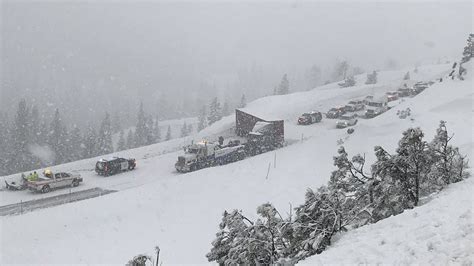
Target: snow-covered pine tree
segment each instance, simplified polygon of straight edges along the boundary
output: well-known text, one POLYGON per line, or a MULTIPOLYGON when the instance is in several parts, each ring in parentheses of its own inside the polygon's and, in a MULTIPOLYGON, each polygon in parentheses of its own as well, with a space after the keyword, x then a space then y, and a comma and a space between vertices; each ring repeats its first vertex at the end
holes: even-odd
POLYGON ((462 61, 460 62, 464 63, 467 62, 472 58, 474 57, 474 35, 472 32, 468 37, 466 46, 464 47, 462 61))
POLYGON ((119 151, 126 150, 127 148, 127 146, 125 138, 124 131, 122 130, 120 130, 118 143, 117 144, 117 149, 115 150, 119 151))
POLYGON ((97 143, 98 153, 102 155, 103 154, 108 154, 113 152, 112 135, 112 128, 111 124, 110 115, 106 112, 104 119, 101 124, 98 135, 98 141, 97 143))
POLYGON ((51 149, 54 151, 55 157, 53 164, 57 165, 63 163, 65 158, 67 158, 67 148, 66 143, 67 135, 67 131, 63 123, 58 109, 56 109, 53 119, 50 125, 50 130, 48 136, 48 143, 51 149))
POLYGON ((98 155, 97 140, 97 135, 95 130, 93 126, 89 124, 87 131, 84 136, 83 139, 83 158, 90 158, 98 155))
POLYGON ((154 125, 153 117, 150 115, 146 117, 145 130, 145 145, 150 145, 154 143, 156 143, 155 137, 153 129, 154 125))
POLYGON ((218 263, 220 265, 227 265, 242 264, 246 262, 239 256, 240 253, 244 257, 247 250, 246 246, 241 243, 243 241, 249 236, 248 227, 253 224, 252 222, 245 217, 237 210, 233 210, 229 214, 226 210, 223 214, 222 220, 219 226, 220 231, 216 233, 216 238, 212 242, 212 247, 210 252, 206 256, 209 261, 218 263), (232 254, 229 253, 233 250, 232 254))
POLYGON ((139 147, 143 146, 147 144, 147 119, 146 115, 144 111, 143 103, 141 101, 137 115, 137 122, 135 132, 135 147, 139 147))
POLYGON ((192 124, 188 124, 188 128, 187 129, 188 135, 191 135, 193 132, 193 125, 192 124))
POLYGON ((310 189, 308 189, 305 195, 305 202, 301 205, 295 208, 295 217, 292 224, 293 230, 292 248, 291 257, 293 257, 298 261, 315 254, 321 253, 331 242, 332 236, 340 229, 341 213, 337 211, 337 201, 333 201, 334 199, 329 190, 326 186, 321 186, 316 192, 310 189))
POLYGON ((9 166, 10 164, 9 159, 10 149, 9 145, 10 141, 9 127, 8 120, 6 114, 0 112, 0 152, 0 161, 3 162, 0 166, 0 176, 6 175, 10 172, 9 166))
POLYGON ((322 73, 321 75, 321 70, 318 66, 314 65, 306 72, 306 78, 308 86, 308 90, 314 89, 316 87, 321 83, 321 79, 322 73))
POLYGON ((287 76, 287 74, 284 74, 280 83, 277 90, 277 94, 280 95, 284 95, 288 94, 290 90, 290 85, 287 76))
POLYGON ((372 221, 376 222, 385 218, 402 213, 405 209, 414 207, 411 201, 410 198, 406 196, 405 190, 406 190, 405 182, 402 182, 399 177, 403 172, 396 166, 394 158, 380 146, 376 146, 374 149, 376 157, 376 162, 371 167, 372 175, 375 181, 373 188, 373 198, 372 221))
POLYGON ((120 132, 122 128, 121 125, 121 120, 119 114, 116 112, 114 112, 111 119, 112 123, 112 132, 115 134, 120 132))
POLYGON ((132 149, 137 147, 135 143, 135 134, 132 129, 129 129, 128 133, 127 134, 126 145, 127 149, 132 149))
POLYGON ((246 97, 245 94, 242 94, 239 106, 239 108, 243 108, 246 107, 247 103, 246 97))
POLYGON ((468 167, 466 158, 460 154, 459 149, 449 144, 453 136, 449 136, 447 129, 446 122, 441 120, 433 140, 428 145, 430 156, 434 162, 430 172, 424 189, 429 193, 434 190, 438 190, 452 183, 458 182, 468 177, 468 172, 466 172, 467 167, 468 167))
POLYGON ((405 80, 410 80, 410 72, 408 71, 404 76, 403 80, 404 79, 405 80))
POLYGON ((222 108, 222 116, 226 116, 230 114, 230 109, 228 108, 230 108, 227 99, 224 103, 224 104, 222 108))
POLYGON ((15 158, 10 161, 9 168, 14 172, 18 172, 31 169, 33 158, 28 148, 29 142, 29 138, 31 134, 29 130, 30 126, 30 118, 29 120, 30 112, 25 99, 24 99, 19 102, 18 107, 11 132, 11 139, 10 158, 15 158))
POLYGON ((74 125, 69 135, 69 139, 68 143, 69 147, 69 161, 74 161, 82 159, 83 153, 83 143, 82 134, 80 128, 75 125, 74 125))
POLYGON ((209 125, 211 125, 216 122, 220 120, 222 117, 222 110, 219 102, 218 101, 217 97, 215 97, 210 104, 209 107, 208 121, 209 125))
POLYGON ((370 174, 365 172, 364 168, 365 164, 365 157, 359 154, 353 157, 350 161, 344 147, 341 146, 338 151, 338 155, 334 157, 334 164, 338 169, 332 172, 328 185, 328 189, 341 201, 340 207, 343 213, 344 211, 343 219, 341 222, 342 227, 349 225, 358 226, 365 224, 371 221, 370 216, 370 209, 373 202, 373 191, 374 181, 370 174))
POLYGON ((185 121, 181 129, 181 135, 179 136, 184 137, 185 137, 189 135, 188 132, 188 127, 185 121))
POLYGON ((161 131, 159 125, 158 118, 155 118, 153 126, 153 134, 154 142, 157 143, 161 141, 161 131))
POLYGON ((367 79, 365 83, 366 84, 376 84, 377 82, 377 72, 375 70, 371 73, 368 73, 367 75, 367 79))
POLYGON ((167 131, 165 139, 166 141, 171 140, 172 136, 171 138, 171 127, 169 124, 167 131))
POLYGON ((397 149, 397 153, 395 157, 395 162, 397 166, 401 171, 398 177, 405 187, 405 191, 408 197, 412 199, 414 206, 418 205, 420 197, 420 182, 427 177, 427 174, 430 169, 431 162, 427 150, 427 143, 423 140, 424 134, 420 128, 410 128, 403 133, 403 137, 399 142, 399 146, 397 149))
POLYGON ((337 62, 336 63, 332 76, 332 80, 335 81, 345 80, 348 74, 350 67, 349 63, 345 60, 337 62))
POLYGON ((207 115, 206 110, 206 106, 202 106, 198 114, 198 129, 197 127, 198 132, 205 128, 207 125, 207 121, 206 119, 207 115))

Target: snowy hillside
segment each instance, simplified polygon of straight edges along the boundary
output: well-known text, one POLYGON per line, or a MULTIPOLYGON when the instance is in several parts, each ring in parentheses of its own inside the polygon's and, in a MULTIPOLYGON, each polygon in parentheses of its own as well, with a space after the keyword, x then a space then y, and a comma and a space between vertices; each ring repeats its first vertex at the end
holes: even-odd
MULTIPOLYGON (((98 176, 92 171, 97 158, 90 159, 54 167, 54 169, 78 172, 84 177, 84 184, 72 190, 74 191, 97 187, 119 191, 105 196, 35 211, 21 215, 0 217, 1 263, 33 263, 50 264, 81 263, 88 264, 105 263, 123 264, 138 253, 153 253, 153 246, 160 245, 163 264, 196 264, 207 263, 205 255, 209 250, 223 210, 240 209, 250 218, 258 205, 270 201, 282 211, 303 202, 305 188, 315 188, 326 183, 333 168, 332 157, 336 152, 340 139, 350 154, 366 153, 369 163, 373 158, 373 146, 382 144, 389 150, 394 150, 402 133, 407 127, 420 126, 426 134, 427 139, 431 139, 440 120, 446 120, 450 131, 455 133, 454 143, 473 161, 474 142, 472 138, 473 106, 472 75, 465 81, 446 80, 433 85, 416 97, 397 101, 393 109, 374 119, 360 119, 352 135, 335 128, 335 120, 323 119, 322 123, 306 126, 296 126, 296 119, 301 113, 312 110, 326 111, 333 106, 345 104, 348 100, 373 95, 382 95, 399 87, 407 70, 380 72, 377 85, 363 85, 342 89, 333 83, 310 91, 262 98, 249 104, 244 110, 269 119, 285 119, 285 137, 289 145, 274 152, 263 154, 224 166, 209 168, 187 174, 177 174, 173 166, 183 146, 194 140, 215 139, 220 135, 229 136, 233 133, 234 116, 228 116, 194 136, 121 152, 116 155, 136 158, 138 162, 137 170, 106 178, 98 176), (399 119, 395 112, 410 107, 413 119, 399 119)), ((467 255, 473 244, 472 219, 472 199, 468 192, 474 187, 471 179, 445 190, 434 200, 423 206, 393 218, 348 233, 321 255, 306 260, 308 264, 343 262, 350 263, 433 263, 431 254, 436 253, 443 262, 468 262, 467 255), (465 245, 459 252, 454 254, 454 247, 465 245)), ((0 191, 0 206, 69 192, 57 190, 48 195, 26 192, 0 191)), ((412 79, 427 81, 436 79, 445 75, 451 65, 420 66, 416 74, 412 73, 412 79)), ((366 81, 363 74, 357 78, 359 85, 366 81)), ((15 179, 19 175, 12 175, 4 179, 15 179)))

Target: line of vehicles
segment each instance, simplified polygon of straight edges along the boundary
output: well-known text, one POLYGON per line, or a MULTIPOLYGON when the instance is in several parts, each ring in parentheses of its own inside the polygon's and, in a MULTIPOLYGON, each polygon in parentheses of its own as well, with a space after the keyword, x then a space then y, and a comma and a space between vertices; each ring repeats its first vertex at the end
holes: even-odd
MULTIPOLYGON (((357 99, 349 101, 346 105, 334 107, 329 110, 325 113, 326 118, 331 119, 340 119, 336 123, 336 128, 340 129, 354 126, 358 121, 357 117, 373 118, 385 112, 389 109, 388 102, 395 101, 403 97, 412 97, 420 93, 430 86, 434 82, 415 82, 412 86, 408 86, 406 83, 396 91, 389 91, 384 96, 377 98, 371 95, 367 96, 363 99, 357 99)), ((297 123, 300 125, 308 125, 320 122, 323 117, 323 113, 316 111, 312 111, 307 113, 303 113, 298 119, 297 123)))
MULTIPOLYGON (((47 193, 53 190, 62 188, 75 187, 80 186, 78 185, 84 181, 81 175, 76 173, 60 172, 53 173, 50 168, 46 168, 41 175, 35 172, 31 173, 27 176, 22 173, 19 181, 13 181, 9 182, 5 180, 6 188, 13 191, 22 190, 29 190, 35 192, 47 193)), ((136 159, 127 159, 118 157, 114 157, 110 159, 101 159, 96 163, 95 170, 96 173, 103 176, 108 176, 135 169, 136 165, 136 159)))
MULTIPOLYGON (((230 163, 252 156, 282 147, 284 142, 283 130, 283 123, 264 121, 257 121, 250 132, 240 139, 229 140, 224 146, 224 138, 220 137, 217 143, 205 141, 194 143, 184 148, 184 155, 179 156, 174 168, 181 173, 196 171, 203 168, 230 163)), ((372 96, 368 96, 363 99, 350 100, 345 106, 333 107, 324 115, 329 119, 340 119, 336 123, 336 128, 349 128, 347 133, 353 133, 351 127, 357 124, 360 111, 364 111, 363 116, 367 118, 373 118, 383 113, 389 109, 387 103, 405 97, 415 96, 432 84, 423 82, 417 82, 411 88, 407 84, 395 91, 387 92, 383 97, 376 99, 372 96)), ((5 180, 7 190, 23 190, 28 189, 35 192, 47 193, 54 189, 79 186, 83 179, 79 174, 63 172, 54 173, 47 167, 41 176, 34 172, 27 176, 22 174, 19 182, 11 181, 10 183, 5 180)), ((95 171, 98 175, 105 176, 114 175, 126 171, 130 171, 136 168, 136 160, 132 158, 128 159, 117 157, 109 159, 101 159, 95 163, 95 171)), ((321 122, 323 118, 323 112, 312 111, 301 115, 298 119, 298 125, 308 125, 321 122)))

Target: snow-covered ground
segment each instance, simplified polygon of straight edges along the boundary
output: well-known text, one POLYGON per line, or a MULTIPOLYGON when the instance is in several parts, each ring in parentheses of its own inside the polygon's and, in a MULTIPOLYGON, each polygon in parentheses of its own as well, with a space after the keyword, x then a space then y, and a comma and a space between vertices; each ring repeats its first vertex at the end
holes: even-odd
MULTIPOLYGON (((270 201, 283 211, 302 203, 306 187, 317 187, 327 182, 332 167, 332 156, 336 154, 338 140, 343 140, 349 154, 366 153, 369 161, 373 159, 373 147, 380 144, 389 150, 394 150, 403 131, 408 127, 419 126, 425 131, 427 139, 431 139, 441 119, 448 121, 448 129, 456 134, 453 142, 473 161, 472 119, 473 105, 472 79, 461 82, 448 80, 435 84, 418 96, 398 101, 396 106, 381 116, 371 119, 360 119, 352 135, 335 128, 336 120, 324 119, 322 123, 306 126, 296 126, 296 119, 301 113, 311 110, 326 111, 333 106, 345 104, 348 100, 373 95, 380 95, 399 87, 406 70, 380 72, 377 85, 363 85, 342 89, 333 83, 310 91, 262 98, 249 104, 246 110, 269 119, 285 119, 285 137, 290 145, 273 152, 259 155, 228 165, 210 168, 187 174, 177 174, 173 166, 183 146, 194 140, 215 139, 220 135, 232 136, 235 117, 229 116, 193 136, 117 153, 116 155, 136 158, 139 162, 137 170, 106 178, 98 176, 92 171, 97 158, 57 166, 52 169, 80 172, 84 179, 84 184, 73 190, 80 190, 96 187, 120 191, 106 196, 15 216, 0 218, 0 263, 34 263, 47 264, 84 263, 91 264, 102 263, 122 264, 138 253, 153 252, 153 246, 160 245, 163 264, 199 264, 207 262, 205 254, 209 251, 223 211, 236 208, 252 218, 258 205, 270 201), (396 112, 410 107, 413 120, 397 118, 396 112), (270 172, 266 179, 269 164, 270 172)), ((416 262, 439 248, 453 248, 445 251, 450 259, 458 256, 453 246, 472 243, 472 199, 467 195, 473 184, 470 179, 443 192, 439 198, 422 207, 371 226, 377 229, 378 236, 385 235, 386 243, 390 244, 390 236, 395 233, 386 229, 404 221, 401 217, 408 215, 412 224, 400 227, 400 236, 417 228, 415 213, 420 217, 431 210, 432 221, 437 216, 446 235, 466 232, 466 241, 440 236, 439 241, 452 241, 439 246, 434 238, 432 248, 419 249, 425 235, 421 235, 414 249, 412 241, 398 243, 399 263, 403 256, 412 256, 407 262, 416 262), (444 214, 436 216, 435 210, 448 209, 455 206, 456 219, 465 213, 468 227, 454 227, 444 214), (462 196, 468 204, 443 200, 462 196)), ((386 256, 390 249, 376 241, 366 242, 364 251, 372 256, 363 256, 361 247, 352 247, 345 239, 352 238, 356 241, 375 238, 368 229, 362 228, 345 235, 321 256, 321 262, 339 262, 344 253, 337 253, 336 247, 353 248, 354 256, 347 255, 347 263, 362 262, 393 262, 396 255, 386 256)), ((418 73, 411 73, 412 79, 429 81, 445 75, 451 65, 420 66, 418 73)), ((65 193, 59 190, 47 195, 21 192, 0 191, 0 205, 65 193)), ((426 227, 429 218, 422 218, 425 223, 423 229, 437 235, 436 226, 426 227)), ((365 74, 357 77, 358 84, 365 82, 365 74)), ((15 179, 17 174, 4 179, 15 179)))

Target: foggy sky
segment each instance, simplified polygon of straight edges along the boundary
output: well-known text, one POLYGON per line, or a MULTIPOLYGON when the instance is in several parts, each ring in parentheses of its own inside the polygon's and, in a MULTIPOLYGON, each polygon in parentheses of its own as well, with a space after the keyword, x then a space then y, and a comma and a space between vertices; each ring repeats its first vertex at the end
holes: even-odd
MULTIPOLYGON (((227 89, 237 78, 239 71, 256 66, 266 72, 262 86, 269 90, 287 72, 296 90, 300 90, 302 73, 314 64, 328 70, 336 60, 345 59, 368 70, 383 68, 386 61, 390 58, 405 66, 459 58, 468 33, 472 32, 472 2, 446 3, 414 3, 284 2, 271 3, 205 2, 101 2, 27 2, 1 1, 1 67, 0 110, 13 108, 20 97, 41 103, 47 102, 44 108, 51 109, 58 106, 66 108, 72 104, 93 113, 116 110, 121 105, 131 111, 139 101, 146 101, 150 107, 163 91, 168 95, 169 101, 178 101, 180 93, 199 94, 199 87, 203 80, 214 84, 221 97, 226 97, 227 89), (123 105, 106 99, 112 94, 116 96, 123 105), (104 99, 103 104, 97 104, 97 98, 104 99), (83 103, 71 103, 79 100, 83 103)), ((82 119, 77 113, 74 119, 82 119)))

